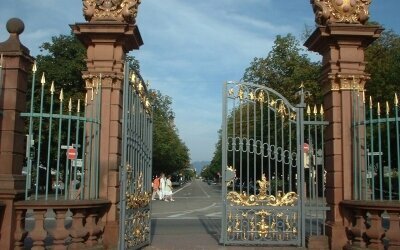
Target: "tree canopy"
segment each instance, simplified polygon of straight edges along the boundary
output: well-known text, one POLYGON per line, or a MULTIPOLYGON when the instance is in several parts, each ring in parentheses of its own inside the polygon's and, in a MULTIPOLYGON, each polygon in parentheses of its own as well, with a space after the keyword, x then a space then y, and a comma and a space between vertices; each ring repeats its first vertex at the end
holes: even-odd
MULTIPOLYGON (((85 91, 85 85, 81 72, 85 70, 86 66, 85 60, 86 56, 86 51, 84 47, 74 35, 61 35, 53 37, 50 42, 45 42, 40 46, 42 54, 38 55, 36 59, 38 67, 37 75, 41 76, 44 71, 47 81, 55 81, 56 93, 63 89, 66 101, 70 97, 84 99, 85 91)), ((155 90, 151 90, 152 102, 154 106, 153 139, 153 172, 157 173, 161 172, 170 173, 176 172, 184 169, 189 166, 189 151, 184 142, 180 139, 174 123, 174 113, 172 109, 172 98, 165 96, 159 91, 155 90)), ((130 67, 139 72, 140 68, 139 62, 134 56, 127 56, 130 60, 130 67)), ((47 96, 45 103, 49 104, 49 99, 47 96)), ((36 92, 41 91, 37 87, 36 92)), ((35 102, 35 106, 40 105, 35 102)))
POLYGON ((312 62, 310 58, 304 52, 303 47, 301 47, 298 40, 292 34, 288 34, 285 36, 278 35, 275 40, 272 48, 265 58, 254 58, 250 65, 245 71, 243 79, 245 81, 269 87, 277 91, 294 104, 298 102, 295 96, 302 82, 304 85, 306 90, 312 93, 310 103, 320 103, 322 99, 322 96, 320 92, 320 87, 317 83, 318 76, 321 69, 321 65, 320 62, 312 62))
POLYGON ((175 115, 171 107, 172 103, 171 97, 162 94, 160 91, 152 90, 153 115, 154 126, 153 141, 153 172, 158 174, 162 172, 170 174, 174 172, 179 172, 189 167, 190 163, 189 150, 183 141, 179 138, 178 131, 175 125, 174 120, 175 115))

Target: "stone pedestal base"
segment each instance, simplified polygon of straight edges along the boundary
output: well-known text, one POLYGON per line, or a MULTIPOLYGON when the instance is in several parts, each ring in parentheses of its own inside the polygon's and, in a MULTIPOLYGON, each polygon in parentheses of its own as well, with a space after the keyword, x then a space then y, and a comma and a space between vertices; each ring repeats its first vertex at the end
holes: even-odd
POLYGON ((310 250, 329 250, 329 238, 326 236, 311 236, 307 238, 307 248, 310 250))

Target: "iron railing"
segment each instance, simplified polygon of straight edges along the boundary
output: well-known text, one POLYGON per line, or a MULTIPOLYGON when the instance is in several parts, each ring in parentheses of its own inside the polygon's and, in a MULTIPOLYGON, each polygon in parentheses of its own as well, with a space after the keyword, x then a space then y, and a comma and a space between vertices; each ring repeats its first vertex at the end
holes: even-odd
POLYGON ((26 117, 28 122, 28 130, 26 146, 26 165, 23 169, 26 179, 25 199, 34 200, 62 199, 66 200, 77 199, 98 199, 99 173, 98 169, 99 161, 100 106, 101 100, 101 76, 89 89, 89 97, 87 93, 83 103, 80 99, 74 100, 75 106, 71 98, 66 102, 62 88, 59 92, 58 103, 55 103, 56 83, 47 84, 44 73, 41 78, 39 89, 35 92, 37 67, 35 62, 33 68, 32 83, 30 101, 30 109, 28 113, 22 113, 21 117, 26 117))
POLYGON ((374 104, 371 96, 366 102, 364 92, 353 91, 353 146, 353 169, 354 195, 354 199, 359 200, 396 200, 400 201, 400 194, 399 190, 400 180, 400 124, 397 93, 394 97, 394 105, 387 101, 382 106, 380 102, 374 104))

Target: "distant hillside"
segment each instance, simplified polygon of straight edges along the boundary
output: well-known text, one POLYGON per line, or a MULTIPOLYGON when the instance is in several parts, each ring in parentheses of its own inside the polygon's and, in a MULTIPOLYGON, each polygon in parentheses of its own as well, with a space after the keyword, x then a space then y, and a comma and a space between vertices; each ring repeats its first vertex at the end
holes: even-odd
POLYGON ((199 174, 201 173, 201 171, 205 165, 209 165, 210 163, 210 161, 194 161, 196 162, 192 162, 191 165, 196 169, 196 173, 199 174))

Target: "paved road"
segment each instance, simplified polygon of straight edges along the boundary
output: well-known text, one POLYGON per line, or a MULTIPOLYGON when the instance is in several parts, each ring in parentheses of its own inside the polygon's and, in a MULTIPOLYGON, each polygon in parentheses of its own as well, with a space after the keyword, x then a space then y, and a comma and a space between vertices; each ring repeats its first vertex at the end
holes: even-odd
MULTIPOLYGON (((258 247, 245 247, 241 246, 233 247, 219 245, 219 241, 221 224, 221 185, 210 185, 200 180, 196 180, 185 185, 184 187, 174 190, 174 202, 168 202, 156 200, 152 202, 152 245, 145 247, 146 250, 183 249, 215 249, 222 250, 227 249, 231 250, 240 249, 265 249, 258 247)), ((283 248, 267 248, 270 249, 285 249, 283 248)))

